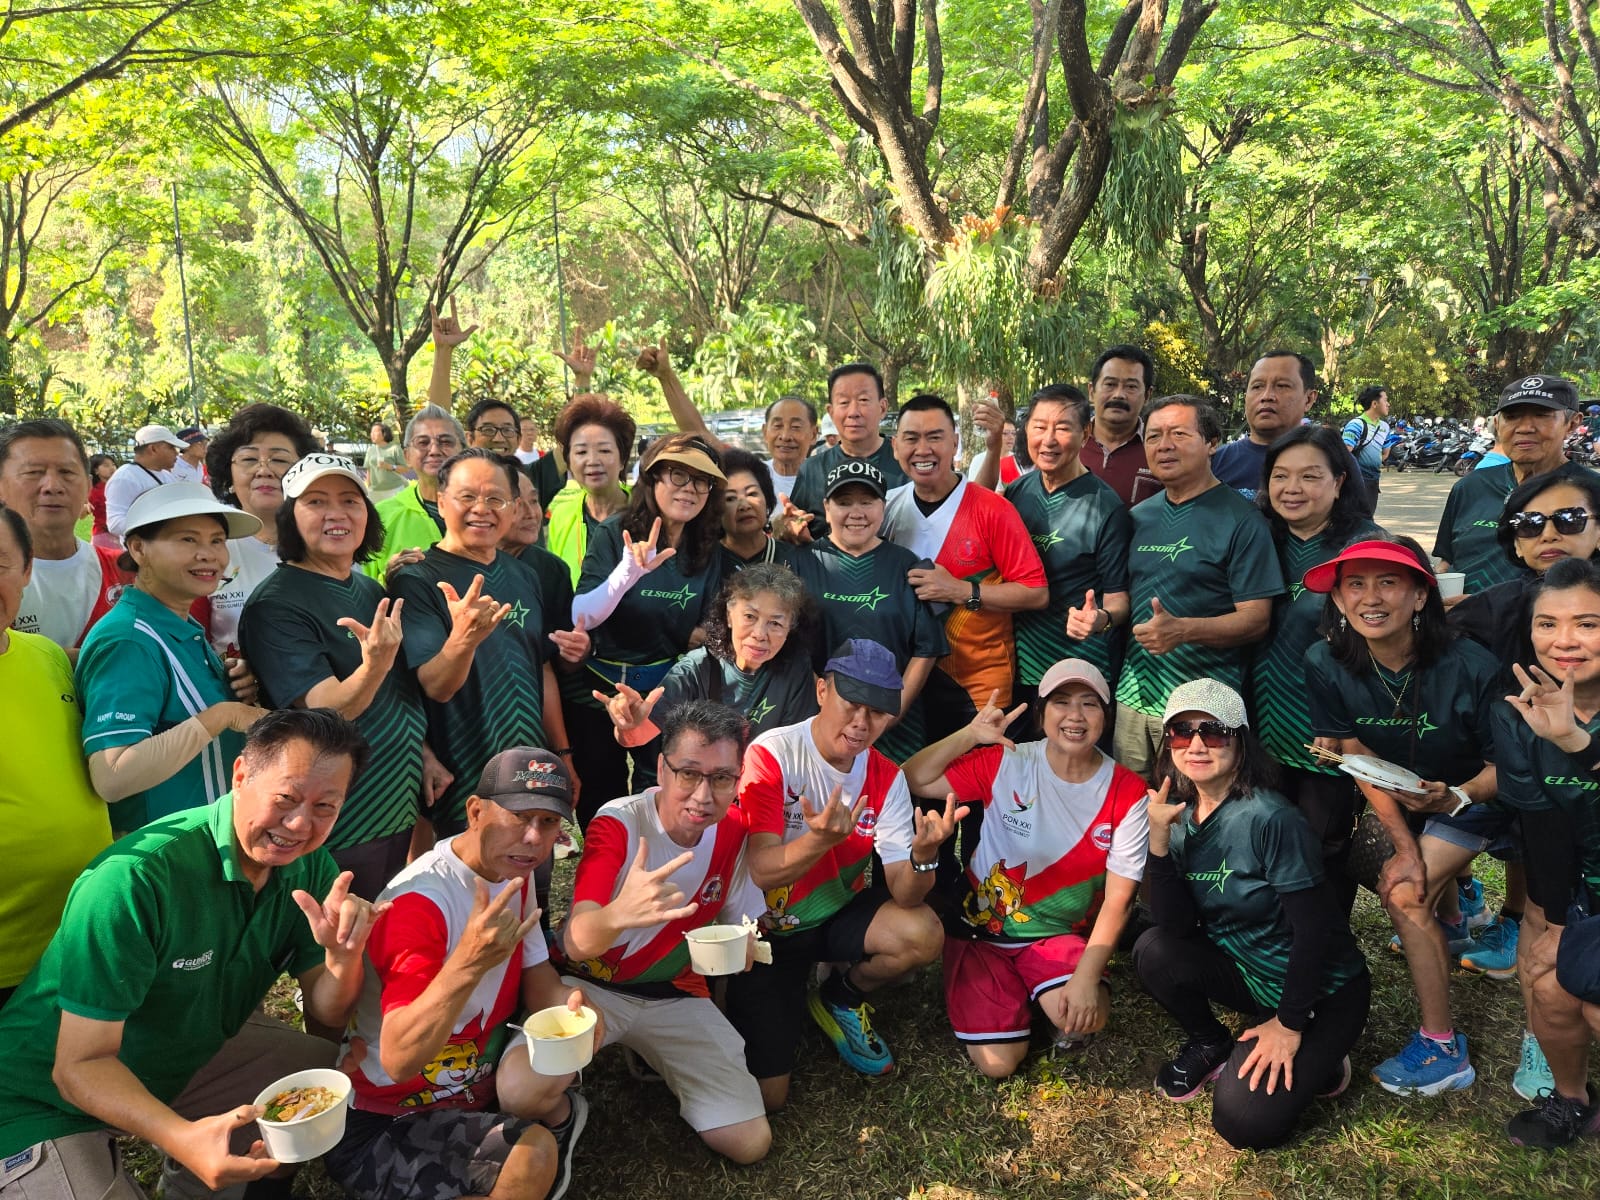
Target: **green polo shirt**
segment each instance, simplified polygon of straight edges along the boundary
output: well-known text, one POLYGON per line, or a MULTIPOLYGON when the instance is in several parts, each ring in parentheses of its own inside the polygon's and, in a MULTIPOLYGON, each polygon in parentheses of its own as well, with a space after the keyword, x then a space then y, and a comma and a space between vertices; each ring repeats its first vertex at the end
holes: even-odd
MULTIPOLYGON (((645 665, 676 659, 687 651, 695 627, 703 625, 723 581, 723 561, 719 547, 714 547, 705 565, 695 574, 685 573, 686 557, 681 551, 633 584, 604 622, 591 631, 593 656, 610 662, 645 665)), ((623 555, 622 523, 626 514, 617 514, 593 527, 576 592, 581 595, 603 586, 623 555)))
MULTIPOLYGON (((362 649, 353 632, 337 624, 345 616, 369 626, 385 594, 382 585, 355 570, 344 581, 284 563, 256 588, 244 606, 240 627, 241 648, 259 678, 265 704, 283 709, 301 701, 312 688, 327 679, 345 680, 362 665, 362 649)), ((417 815, 422 773, 421 751, 428 724, 421 697, 412 674, 397 657, 367 708, 354 720, 371 747, 367 764, 343 804, 337 825, 326 843, 329 850, 342 850, 394 835, 413 826, 417 815)))
POLYGON ((383 545, 360 569, 367 575, 381 583, 385 580, 387 564, 395 554, 411 549, 425 549, 437 543, 443 535, 442 525, 424 506, 414 480, 407 488, 375 505, 383 527, 383 545))
POLYGON ((430 747, 456 778, 430 815, 445 828, 465 822, 465 801, 476 789, 485 764, 500 751, 514 746, 549 747, 543 716, 544 689, 543 664, 555 648, 547 639, 540 580, 533 570, 511 554, 498 553, 489 565, 447 552, 437 545, 428 550, 422 562, 400 568, 389 578, 390 595, 405 602, 401 613, 405 664, 414 673, 439 653, 451 633, 452 621, 439 582, 447 582, 463 597, 477 574, 484 577, 482 593, 512 610, 476 648, 466 680, 449 701, 441 704, 424 696, 430 747))
MULTIPOLYGON (((236 699, 227 685, 224 666, 208 642, 204 628, 191 618, 181 617, 138 587, 127 587, 113 607, 85 636, 75 670, 83 711, 82 740, 85 757, 109 749, 136 744, 180 724, 214 704, 236 699)), ((229 728, 206 745, 202 752, 156 786, 110 805, 112 829, 119 834, 137 829, 156 818, 210 803, 230 788, 233 764, 245 744, 245 736, 229 728)))
MULTIPOLYGON (((1592 738, 1590 746, 1577 755, 1569 755, 1549 741, 1534 734, 1522 717, 1504 701, 1492 705, 1491 718, 1496 751, 1498 802, 1519 811, 1562 810, 1567 816, 1578 840, 1578 866, 1592 893, 1600 897, 1600 779, 1592 769, 1600 742, 1600 714, 1583 726, 1592 738)), ((1560 920, 1565 914, 1554 914, 1560 920)))
POLYGON ((61 1013, 124 1025, 119 1058, 159 1101, 169 1104, 246 1020, 281 974, 301 975, 326 961, 291 893, 300 889, 325 897, 338 873, 330 854, 320 849, 271 874, 258 893, 241 872, 236 856, 232 796, 229 792, 210 805, 163 818, 121 839, 89 863, 68 896, 62 922, 39 963, 0 1013, 0 1045, 5 1048, 8 1083, 0 1092, 0 1160, 38 1142, 103 1128, 105 1123, 66 1102, 51 1079, 61 1013))
POLYGON ((1288 591, 1274 603, 1272 635, 1258 648, 1252 664, 1257 735, 1278 763, 1320 773, 1336 773, 1336 769, 1316 763, 1304 747, 1312 739, 1310 710, 1306 694, 1304 655, 1319 638, 1317 631, 1327 599, 1324 594, 1307 591, 1302 583, 1306 571, 1330 559, 1351 542, 1385 536, 1379 527, 1366 521, 1336 542, 1323 532, 1304 540, 1287 531, 1277 551, 1288 591))
MULTIPOLYGON (((1240 601, 1274 598, 1285 590, 1269 526, 1257 508, 1228 486, 1220 484, 1181 504, 1173 503, 1165 493, 1149 498, 1132 509, 1133 532, 1129 563, 1132 625, 1150 620, 1153 598, 1159 598, 1165 611, 1175 616, 1206 618, 1231 614, 1240 601)), ((1242 692, 1248 648, 1221 649, 1192 644, 1180 645, 1163 655, 1151 655, 1130 636, 1116 691, 1117 702, 1141 713, 1159 717, 1171 692, 1182 682, 1210 676, 1242 692)))
MULTIPOLYGON (((832 446, 815 452, 803 462, 796 478, 791 501, 797 509, 814 514, 810 528, 814 538, 829 531, 824 514, 824 492, 828 474, 837 465, 848 458, 842 446, 832 446)), ((876 450, 864 459, 874 464, 884 475, 888 488, 892 489, 908 481, 893 453, 893 441, 886 436, 876 450)))
POLYGON ((1114 640, 1109 630, 1076 642, 1064 632, 1069 609, 1082 606, 1085 592, 1092 588, 1098 595, 1127 591, 1132 522, 1127 510, 1111 487, 1088 471, 1052 492, 1046 488, 1041 473, 1032 470, 1005 487, 1005 498, 1015 506, 1040 556, 1048 580, 1049 604, 1045 609, 1013 614, 1019 675, 1022 682, 1035 688, 1051 664, 1073 656, 1093 663, 1109 681, 1115 679, 1114 640))
MULTIPOLYGON (((1200 825, 1194 823, 1192 806, 1172 827, 1169 854, 1193 896, 1205 936, 1223 950, 1238 968, 1255 1000, 1264 1008, 1276 1008, 1281 998, 1294 936, 1278 894, 1304 891, 1323 880, 1321 847, 1302 814, 1274 792, 1258 791, 1225 801, 1200 825)), ((1362 972, 1365 962, 1347 926, 1335 935, 1324 956, 1319 997, 1328 996, 1362 972)))

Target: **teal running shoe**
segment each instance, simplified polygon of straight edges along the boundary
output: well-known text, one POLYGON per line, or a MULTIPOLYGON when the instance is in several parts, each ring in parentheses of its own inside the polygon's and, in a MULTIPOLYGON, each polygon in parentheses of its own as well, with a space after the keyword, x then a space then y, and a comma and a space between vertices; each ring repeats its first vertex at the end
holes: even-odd
POLYGON ((872 1005, 864 1001, 853 1007, 838 1006, 825 1001, 819 992, 812 991, 808 998, 808 1009, 813 1019, 834 1044, 842 1059, 855 1070, 865 1075, 882 1075, 891 1072, 895 1064, 891 1054, 871 1024, 872 1005))

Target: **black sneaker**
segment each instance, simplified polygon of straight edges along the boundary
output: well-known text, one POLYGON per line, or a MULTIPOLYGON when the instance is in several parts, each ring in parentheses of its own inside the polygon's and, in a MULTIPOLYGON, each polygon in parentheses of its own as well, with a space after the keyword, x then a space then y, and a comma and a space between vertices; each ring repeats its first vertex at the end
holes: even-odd
POLYGON ((1182 1103, 1191 1099, 1220 1074, 1231 1053, 1233 1045, 1232 1040, 1214 1042, 1192 1037, 1183 1044, 1174 1058, 1159 1070, 1155 1080, 1155 1090, 1170 1100, 1182 1103))
POLYGON ((557 1143, 558 1157, 556 1174, 546 1200, 560 1200, 565 1194, 570 1183, 572 1170, 572 1152, 587 1123, 589 1107, 586 1099, 580 1091, 574 1087, 566 1089, 571 1108, 568 1120, 560 1130, 551 1129, 557 1143))
POLYGON ((1582 1135, 1590 1135, 1600 1132, 1600 1107, 1594 1086, 1589 1084, 1587 1104, 1552 1091, 1543 1095, 1535 1108, 1520 1112, 1507 1123, 1506 1132, 1512 1143, 1519 1146, 1546 1149, 1565 1147, 1582 1135))

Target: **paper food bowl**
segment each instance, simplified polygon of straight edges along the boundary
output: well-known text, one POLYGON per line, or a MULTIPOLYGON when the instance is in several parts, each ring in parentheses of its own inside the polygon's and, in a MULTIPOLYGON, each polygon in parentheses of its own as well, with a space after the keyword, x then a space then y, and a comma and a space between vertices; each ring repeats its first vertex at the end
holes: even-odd
POLYGON ((707 925, 685 933, 693 969, 704 976, 718 976, 739 973, 745 969, 747 941, 750 931, 744 925, 707 925))
POLYGON ((1447 599, 1463 595, 1465 588, 1465 573, 1455 572, 1445 572, 1435 575, 1441 599, 1447 599))
POLYGON ((323 1112, 304 1119, 285 1123, 272 1121, 260 1116, 257 1121, 268 1156, 281 1163, 305 1162, 323 1155, 339 1143, 344 1133, 353 1090, 351 1078, 343 1072, 329 1068, 315 1068, 294 1073, 277 1081, 262 1091, 253 1103, 263 1111, 269 1101, 283 1092, 298 1087, 323 1087, 335 1092, 341 1097, 341 1101, 323 1112))
POLYGON ((563 1005, 544 1009, 530 1015, 520 1028, 526 1036, 532 1069, 537 1073, 548 1075, 566 1075, 577 1071, 590 1064, 594 1053, 594 1035, 597 1018, 593 1008, 584 1005, 577 1013, 563 1005))

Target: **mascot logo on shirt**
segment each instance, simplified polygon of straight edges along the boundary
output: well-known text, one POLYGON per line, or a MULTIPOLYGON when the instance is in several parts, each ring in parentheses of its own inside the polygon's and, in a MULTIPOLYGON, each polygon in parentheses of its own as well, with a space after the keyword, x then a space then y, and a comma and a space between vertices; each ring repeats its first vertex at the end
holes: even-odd
POLYGON ((796 929, 800 924, 800 917, 787 911, 791 896, 792 884, 765 891, 767 910, 760 918, 758 923, 763 932, 772 933, 796 929))
POLYGON ((427 1064, 420 1073, 428 1085, 401 1101, 401 1107, 416 1107, 464 1096, 470 1100, 471 1086, 486 1078, 492 1070, 492 1064, 479 1061, 477 1044, 470 1042, 446 1044, 440 1055, 427 1064))
POLYGON ((853 832, 855 836, 866 837, 870 838, 874 836, 875 829, 878 822, 878 812, 869 806, 860 814, 853 832))
POLYGON ((1021 910, 1024 903, 1024 883, 1027 866, 1024 862, 1008 869, 1003 858, 992 867, 981 888, 969 893, 964 902, 964 918, 971 925, 991 934, 1002 934, 1006 922, 1027 923, 1032 918, 1021 910))
POLYGON ((1093 844, 1100 852, 1108 852, 1112 846, 1113 838, 1113 830, 1110 823, 1100 823, 1093 828, 1090 835, 1093 844))
POLYGON ((722 876, 714 875, 707 879, 701 889, 697 899, 700 904, 709 906, 719 904, 723 897, 724 891, 724 882, 722 876))
POLYGON ((126 585, 120 584, 116 584, 107 589, 105 593, 106 602, 108 606, 114 606, 118 601, 125 590, 126 585))

